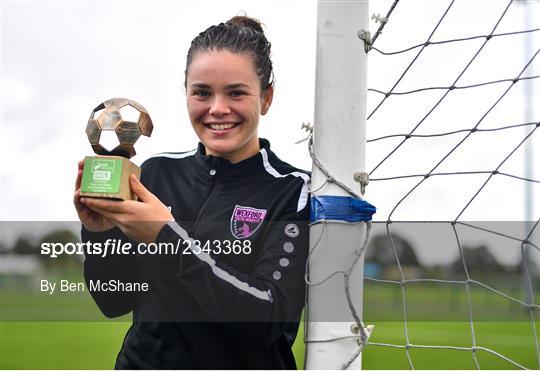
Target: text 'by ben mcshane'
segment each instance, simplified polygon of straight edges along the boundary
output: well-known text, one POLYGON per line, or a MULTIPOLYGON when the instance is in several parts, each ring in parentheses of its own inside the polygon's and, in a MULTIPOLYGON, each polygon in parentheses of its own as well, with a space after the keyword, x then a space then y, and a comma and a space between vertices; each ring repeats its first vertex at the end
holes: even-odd
MULTIPOLYGON (((102 280, 90 280, 89 285, 90 291, 126 292, 136 292, 134 291, 144 292, 148 291, 149 287, 148 283, 144 282, 122 282, 118 280, 100 281, 102 280)), ((58 282, 53 282, 46 280, 40 280, 40 291, 53 295, 57 288, 61 292, 83 292, 87 289, 83 282, 71 282, 67 280, 61 280, 58 282)))

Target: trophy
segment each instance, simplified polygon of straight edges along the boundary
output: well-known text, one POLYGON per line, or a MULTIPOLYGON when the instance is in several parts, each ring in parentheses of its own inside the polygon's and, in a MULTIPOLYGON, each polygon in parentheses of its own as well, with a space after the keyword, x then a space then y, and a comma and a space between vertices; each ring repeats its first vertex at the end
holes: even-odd
POLYGON ((129 183, 129 175, 134 174, 140 179, 140 168, 128 160, 136 154, 134 147, 135 143, 141 135, 150 136, 153 129, 153 124, 145 108, 135 101, 124 98, 112 98, 94 108, 87 123, 86 132, 93 150, 98 156, 85 156, 81 185, 81 197, 87 197, 126 200, 135 200, 136 196, 132 194, 129 183), (100 138, 103 131, 110 131, 115 133, 119 143, 114 149, 106 149, 100 142, 100 138), (138 114, 138 118, 129 117, 130 121, 126 119, 129 110, 138 114))

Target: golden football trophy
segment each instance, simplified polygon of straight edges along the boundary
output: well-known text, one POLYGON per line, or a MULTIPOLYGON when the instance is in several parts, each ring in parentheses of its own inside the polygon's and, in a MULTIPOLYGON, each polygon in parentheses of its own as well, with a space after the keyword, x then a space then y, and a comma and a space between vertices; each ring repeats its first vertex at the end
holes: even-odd
POLYGON ((85 157, 81 186, 81 197, 87 197, 126 200, 133 200, 137 198, 132 194, 129 183, 129 175, 134 174, 140 179, 140 168, 128 160, 136 154, 134 145, 141 135, 150 137, 153 129, 153 124, 145 108, 135 101, 124 98, 112 98, 100 104, 92 111, 86 127, 86 133, 93 150, 99 156, 89 156, 85 157), (100 138, 103 131, 111 131, 115 133, 119 143, 115 148, 108 150, 100 143, 100 138), (129 121, 121 115, 129 110, 138 112, 138 119, 129 121))

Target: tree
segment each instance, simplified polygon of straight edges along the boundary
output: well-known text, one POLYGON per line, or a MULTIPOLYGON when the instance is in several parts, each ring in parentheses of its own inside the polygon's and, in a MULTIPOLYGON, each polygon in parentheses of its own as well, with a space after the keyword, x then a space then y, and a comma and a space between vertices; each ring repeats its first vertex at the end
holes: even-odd
MULTIPOLYGON (((481 274, 508 273, 509 269, 508 269, 497 261, 485 245, 481 245, 479 246, 463 246, 462 250, 466 265, 468 270, 481 274)), ((463 273, 464 270, 461 256, 458 255, 455 260, 451 264, 451 271, 454 273, 463 273)))
MULTIPOLYGON (((77 269, 80 265, 80 257, 76 254, 69 255, 67 254, 62 254, 55 258, 52 258, 46 255, 40 255, 44 260, 45 265, 51 268, 55 268, 59 267, 77 269)), ((40 241, 40 245, 43 243, 60 243, 64 245, 68 243, 75 243, 80 242, 79 237, 75 235, 72 231, 65 229, 60 229, 51 232, 43 236, 40 241)))
POLYGON ((12 253, 16 254, 25 255, 35 255, 39 254, 39 250, 36 243, 34 239, 26 235, 20 235, 17 239, 12 248, 12 253))
POLYGON ((396 257, 392 243, 393 240, 401 265, 419 266, 419 263, 413 248, 411 244, 404 238, 391 232, 392 241, 388 234, 381 234, 373 236, 371 239, 365 254, 365 261, 370 262, 377 263, 384 267, 391 265, 395 266, 397 264, 396 257))

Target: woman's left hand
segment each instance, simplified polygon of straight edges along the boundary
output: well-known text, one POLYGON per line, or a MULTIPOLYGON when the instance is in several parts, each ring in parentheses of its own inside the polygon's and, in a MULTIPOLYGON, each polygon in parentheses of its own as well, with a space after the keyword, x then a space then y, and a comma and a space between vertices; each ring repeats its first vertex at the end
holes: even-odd
POLYGON ((120 201, 86 198, 81 198, 81 202, 87 207, 104 216, 121 229, 124 234, 137 241, 146 243, 155 242, 157 236, 164 225, 169 221, 174 220, 172 215, 165 205, 140 182, 135 175, 131 175, 129 180, 132 192, 138 197, 138 201, 120 201))

